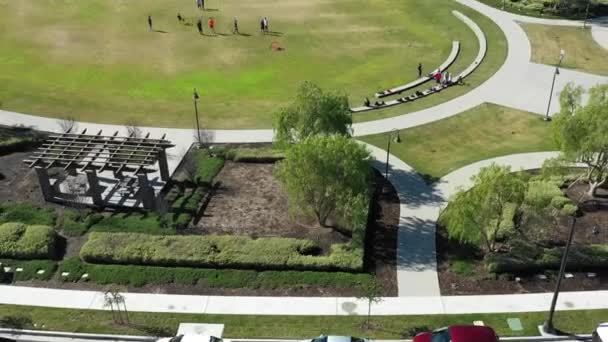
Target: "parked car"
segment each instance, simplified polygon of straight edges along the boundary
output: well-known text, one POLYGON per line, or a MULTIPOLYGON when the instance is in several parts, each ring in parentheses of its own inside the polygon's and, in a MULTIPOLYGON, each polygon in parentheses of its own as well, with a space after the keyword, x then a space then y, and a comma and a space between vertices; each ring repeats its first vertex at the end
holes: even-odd
POLYGON ((157 342, 222 342, 222 339, 214 336, 204 335, 199 335, 193 334, 185 335, 181 334, 183 335, 179 335, 172 337, 168 337, 157 340, 157 342))
POLYGON ((608 323, 601 323, 596 329, 593 333, 592 336, 592 342, 608 342, 608 323))
POLYGON ((321 336, 314 338, 311 340, 305 342, 371 342, 371 340, 366 338, 361 338, 357 337, 349 336, 321 335, 321 336))
POLYGON ((432 332, 425 332, 417 334, 414 338, 413 342, 498 342, 498 337, 492 328, 484 326, 466 325, 456 325, 439 329, 432 332))

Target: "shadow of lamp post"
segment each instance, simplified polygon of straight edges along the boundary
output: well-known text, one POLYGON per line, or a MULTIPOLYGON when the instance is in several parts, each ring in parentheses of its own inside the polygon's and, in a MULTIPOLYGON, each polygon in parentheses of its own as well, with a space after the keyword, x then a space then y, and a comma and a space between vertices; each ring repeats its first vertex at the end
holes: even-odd
POLYGON ((549 115, 550 111, 551 103, 554 89, 556 78, 560 73, 559 69, 563 60, 565 56, 565 52, 562 48, 562 50, 560 50, 560 54, 559 61, 555 69, 553 77, 551 89, 546 114, 544 118, 543 117, 544 121, 551 121, 551 119, 549 115))
POLYGON ((553 335, 558 335, 561 333, 553 326, 553 319, 556 305, 562 281, 565 275, 565 271, 568 257, 574 234, 576 222, 576 217, 573 215, 572 220, 571 227, 568 238, 562 258, 559 272, 556 285, 552 300, 548 318, 544 323, 542 327, 543 332, 553 335))
POLYGON ((395 143, 400 143, 401 141, 399 130, 395 129, 393 129, 388 133, 387 146, 386 164, 385 167, 385 177, 387 181, 388 179, 389 163, 391 140, 394 140, 395 143))
POLYGON ((198 142, 199 146, 201 145, 201 140, 200 131, 199 120, 197 103, 200 97, 199 96, 197 92, 196 88, 194 88, 193 95, 193 100, 195 112, 196 125, 198 142))

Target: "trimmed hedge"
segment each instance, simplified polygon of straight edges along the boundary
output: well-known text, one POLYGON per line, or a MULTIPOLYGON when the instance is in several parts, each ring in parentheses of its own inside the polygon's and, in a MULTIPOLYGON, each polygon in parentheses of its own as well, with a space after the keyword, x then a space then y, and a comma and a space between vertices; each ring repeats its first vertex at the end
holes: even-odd
MULTIPOLYGON (((489 272, 496 273, 529 272, 534 272, 549 269, 559 269, 564 249, 563 247, 549 248, 543 248, 521 240, 516 240, 511 242, 512 247, 510 253, 504 253, 490 254, 486 256, 486 266, 489 272)), ((572 246, 570 252, 568 259, 567 269, 579 271, 581 270, 603 268, 608 267, 608 245, 592 245, 588 246, 572 246)))
POLYGON ((362 284, 373 280, 373 276, 369 274, 356 274, 340 272, 286 271, 264 271, 225 269, 205 269, 123 265, 103 265, 87 264, 76 258, 69 258, 61 264, 61 272, 70 272, 69 276, 61 279, 73 282, 81 280, 82 274, 88 273, 87 281, 105 285, 110 284, 129 285, 138 287, 148 284, 164 284, 199 285, 211 288, 289 289, 302 288, 310 286, 315 286, 327 288, 349 288, 358 287, 362 284))
POLYGON ((37 207, 27 203, 7 203, 0 205, 0 223, 13 222, 20 222, 26 224, 37 224, 41 225, 54 226, 56 218, 56 215, 53 209, 37 207))
POLYGON ((271 147, 265 147, 261 148, 237 148, 231 149, 225 152, 225 158, 232 161, 237 162, 264 163, 273 163, 282 160, 285 156, 282 150, 275 149, 271 147))
POLYGON ((37 259, 50 258, 54 257, 55 237, 55 232, 51 227, 40 225, 26 225, 22 223, 9 222, 0 225, 0 257, 20 259, 37 259))
POLYGON ((9 265, 13 270, 13 280, 18 281, 25 281, 34 279, 39 280, 47 280, 51 279, 57 269, 57 265, 54 261, 50 260, 30 260, 26 261, 20 260, 1 260, 3 267, 9 265), (37 274, 38 270, 43 270, 46 271, 42 274, 37 274), (21 268, 24 270, 20 272, 16 272, 16 268, 21 268))
POLYGON ((193 152, 197 165, 197 170, 195 179, 195 183, 203 185, 210 186, 212 182, 216 175, 220 172, 223 167, 225 162, 223 158, 214 157, 209 155, 208 151, 204 150, 194 150, 193 152))
POLYGON ((360 271, 363 266, 363 249, 350 247, 344 244, 334 244, 331 248, 331 254, 327 256, 313 256, 318 247, 313 241, 287 238, 267 238, 253 239, 243 236, 159 236, 130 233, 107 233, 95 232, 90 234, 89 239, 81 249, 80 254, 84 261, 95 263, 107 263, 172 266, 235 268, 272 269, 329 270, 360 271))

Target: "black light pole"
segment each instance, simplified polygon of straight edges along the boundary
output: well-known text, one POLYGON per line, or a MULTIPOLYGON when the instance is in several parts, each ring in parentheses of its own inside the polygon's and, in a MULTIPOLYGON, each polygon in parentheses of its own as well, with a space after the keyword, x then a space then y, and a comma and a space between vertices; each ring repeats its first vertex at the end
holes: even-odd
POLYGON ((553 327, 553 319, 556 305, 561 285, 562 280, 564 277, 569 251, 571 246, 575 229, 576 221, 576 217, 573 215, 572 220, 571 228, 568 239, 562 258, 559 272, 557 282, 550 309, 548 319, 544 322, 543 327, 543 331, 546 333, 555 335, 559 332, 553 327))
POLYGON ((553 77, 551 89, 546 114, 544 118, 544 121, 551 121, 551 119, 549 115, 551 104, 556 78, 560 73, 559 68, 560 67, 562 62, 565 55, 565 54, 564 50, 560 50, 560 58, 558 64, 555 69, 553 77))
POLYGON ((200 98, 197 92, 196 88, 194 88, 193 97, 193 101, 194 105, 196 122, 197 133, 198 143, 200 147, 201 141, 200 130, 199 123, 198 110, 197 106, 197 102, 199 99, 200 98))
POLYGON ((400 143, 401 141, 400 137, 399 132, 397 129, 393 129, 388 133, 387 146, 386 164, 385 167, 385 177, 388 181, 389 160, 390 152, 391 141, 394 135, 395 144, 396 143, 400 143))
POLYGON ((584 23, 583 24, 583 28, 586 28, 586 25, 588 18, 589 11, 590 5, 591 0, 588 0, 587 3, 586 7, 584 23))
POLYGON ((506 0, 503 0, 502 3, 502 10, 505 10, 505 4, 506 0))

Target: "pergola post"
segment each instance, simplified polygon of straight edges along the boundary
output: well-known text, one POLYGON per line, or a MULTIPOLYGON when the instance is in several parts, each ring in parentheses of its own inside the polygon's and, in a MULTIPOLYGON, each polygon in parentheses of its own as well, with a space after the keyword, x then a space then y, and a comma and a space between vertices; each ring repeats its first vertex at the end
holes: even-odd
POLYGON ((150 210, 154 209, 155 205, 155 196, 154 189, 149 184, 148 179, 146 174, 138 174, 137 177, 138 177, 139 191, 139 196, 142 202, 144 209, 150 210))
POLYGON ((35 169, 43 196, 46 201, 51 201, 54 196, 54 191, 51 185, 47 169, 40 166, 36 166, 35 169))
POLYGON ((104 203, 102 199, 98 178, 96 172, 93 170, 87 170, 85 171, 89 187, 89 193, 92 198, 93 204, 99 207, 103 207, 104 203))
POLYGON ((168 168, 167 155, 165 149, 161 149, 159 152, 158 157, 159 169, 161 177, 162 180, 166 182, 169 181, 170 177, 168 168))

